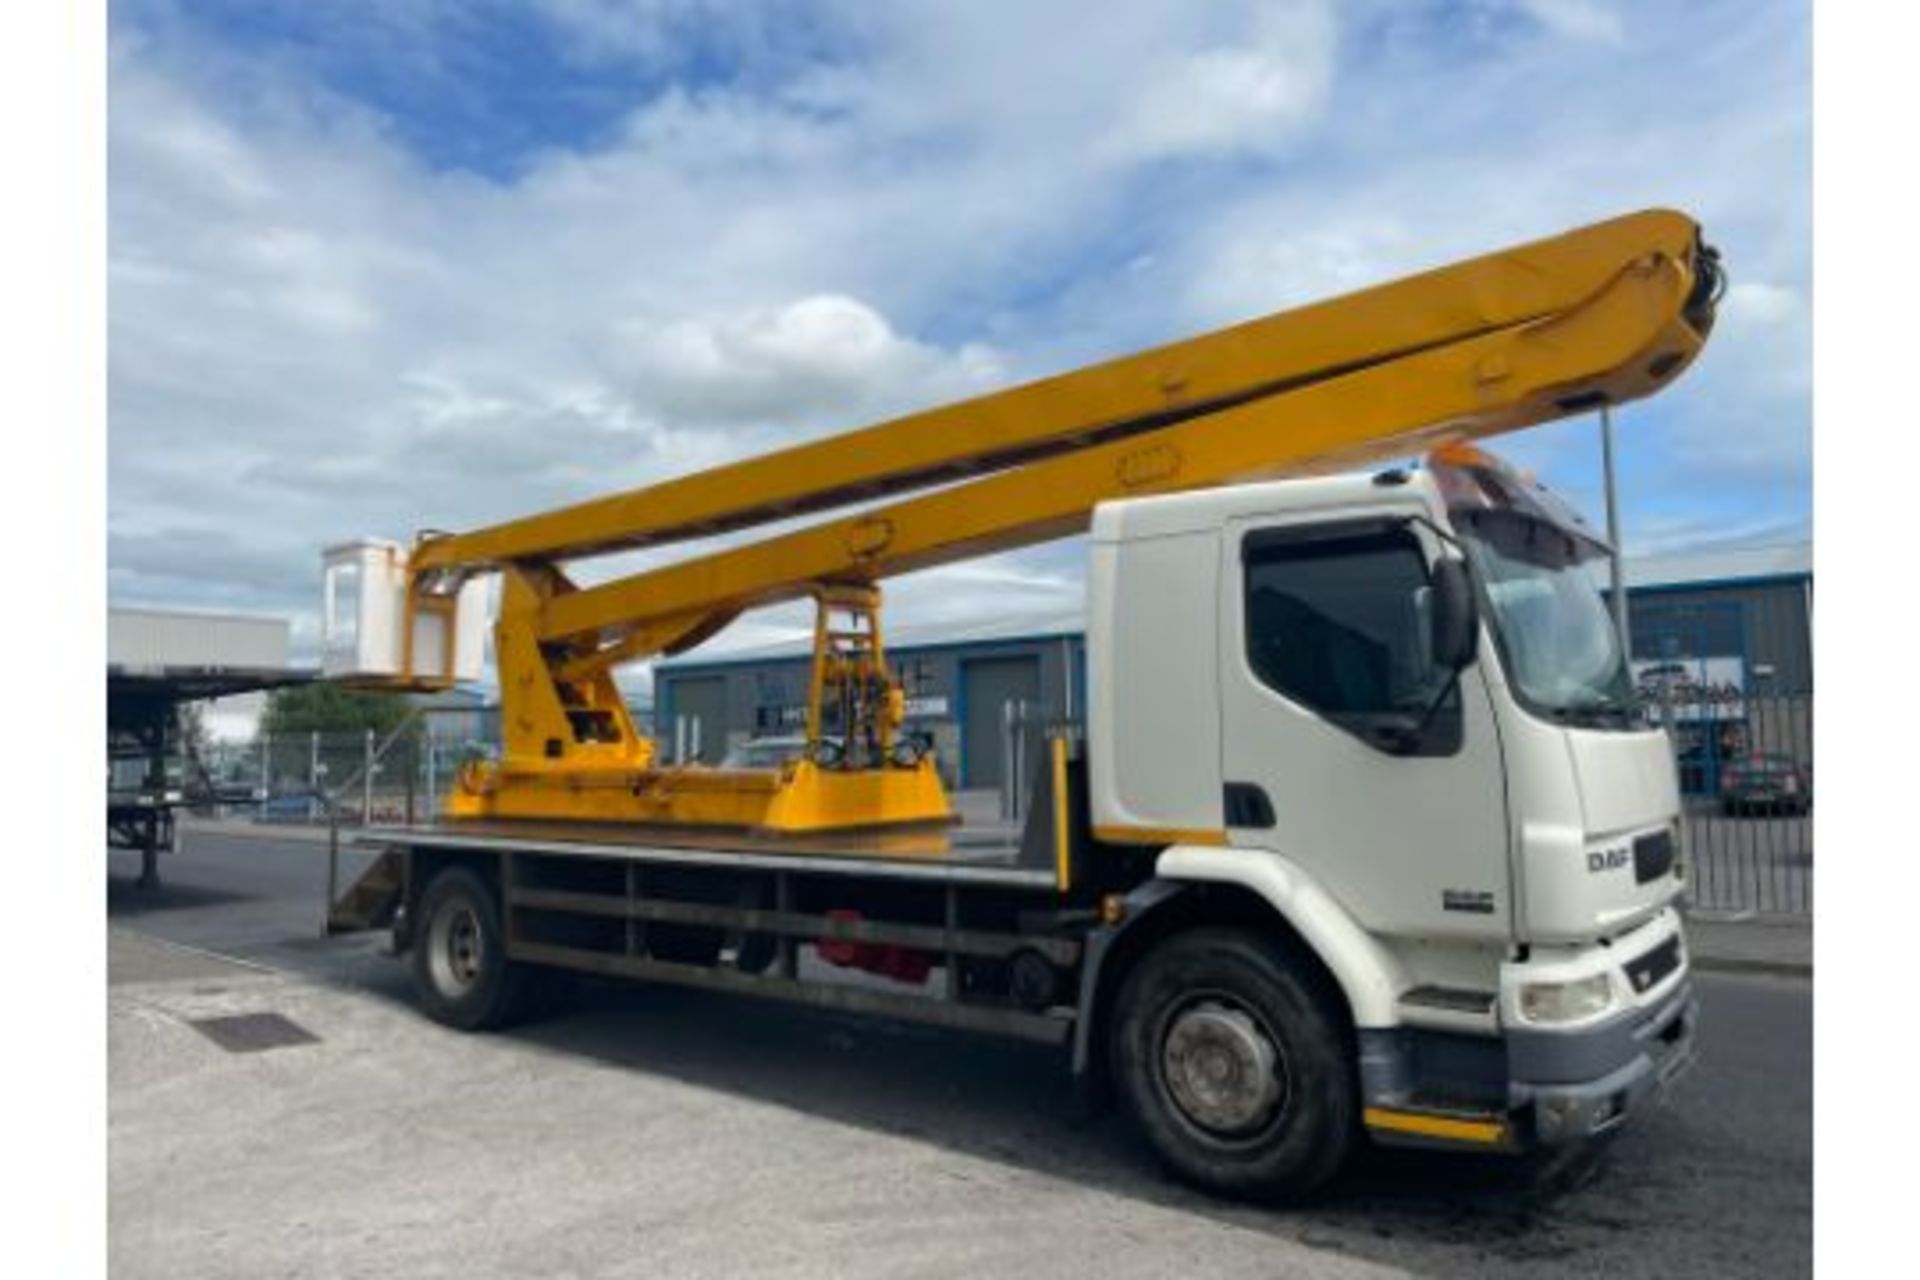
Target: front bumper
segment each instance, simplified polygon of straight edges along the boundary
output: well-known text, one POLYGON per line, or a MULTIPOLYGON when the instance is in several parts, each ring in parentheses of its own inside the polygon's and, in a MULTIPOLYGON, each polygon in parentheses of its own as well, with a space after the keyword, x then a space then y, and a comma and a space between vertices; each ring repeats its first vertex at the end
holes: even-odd
MULTIPOLYGON (((1562 974, 1607 969, 1629 991, 1644 974, 1648 984, 1614 1013, 1598 1021, 1567 1028, 1534 1027, 1510 1013, 1514 1002, 1506 1000, 1498 1034, 1473 1034, 1408 1027, 1361 1031, 1361 1070, 1367 1127, 1377 1141, 1394 1144, 1463 1146, 1510 1151, 1572 1143, 1607 1132, 1659 1097, 1692 1066, 1699 1010, 1676 919, 1665 913, 1629 946, 1599 949, 1547 965, 1562 974), (1669 948, 1675 960, 1655 982, 1646 966, 1669 948)), ((1510 993, 1523 975, 1514 973, 1510 993)))
POLYGON ((1524 1145, 1557 1145, 1595 1136, 1619 1125, 1642 1104, 1663 1094, 1692 1065, 1699 1004, 1684 975, 1673 991, 1647 1008, 1633 1010, 1609 1023, 1574 1034, 1553 1034, 1515 1029, 1508 1033, 1509 1107, 1524 1145))

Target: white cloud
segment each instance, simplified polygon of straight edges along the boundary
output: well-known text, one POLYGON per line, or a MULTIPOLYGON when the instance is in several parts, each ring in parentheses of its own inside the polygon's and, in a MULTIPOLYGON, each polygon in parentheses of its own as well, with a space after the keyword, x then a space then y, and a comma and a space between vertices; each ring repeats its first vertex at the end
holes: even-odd
POLYGON ((841 292, 808 291, 807 227, 745 203, 727 217, 706 212, 702 187, 638 152, 555 160, 509 190, 423 170, 378 136, 318 128, 250 135, 176 72, 123 48, 115 69, 112 148, 110 513, 116 595, 166 602, 236 602, 236 591, 277 609, 310 609, 318 546, 343 536, 475 525, 778 445, 783 434, 858 424, 863 415, 957 395, 1005 375, 994 354, 978 342, 948 347, 904 337, 875 305, 841 292), (236 541, 251 549, 244 566, 213 551, 236 541))
POLYGON ((1807 542, 1812 537, 1810 521, 1804 518, 1744 518, 1730 521, 1722 515, 1662 511, 1650 514, 1627 532, 1627 544, 1630 555, 1660 556, 1807 542))
MULTIPOLYGON (((1609 24, 1611 9, 1563 5, 1535 16, 1567 37, 1482 46, 1441 24, 1410 44, 1381 33, 1423 6, 1168 1, 1025 6, 1017 28, 993 5, 810 5, 812 23, 839 28, 828 58, 751 4, 550 0, 579 60, 643 67, 649 89, 595 145, 528 153, 505 179, 430 168, 373 111, 264 64, 239 77, 195 46, 116 34, 110 85, 110 494, 112 589, 121 599, 269 608, 307 618, 322 544, 345 536, 474 525, 604 493, 1186 333, 1641 205, 1676 204, 1699 214, 1728 255, 1735 283, 1707 360, 1659 404, 1660 441, 1679 469, 1718 463, 1732 441, 1783 476, 1804 468, 1808 299, 1804 16, 1791 6, 1655 6, 1609 24), (722 48, 752 73, 698 84, 679 72, 693 45, 722 48), (1638 44, 1631 58, 1603 47, 1630 24, 1638 44)), ((987 576, 957 569, 903 579, 894 597, 904 616, 946 616, 1072 596, 1079 563, 1071 544, 1014 557, 987 576)))
POLYGON ((1330 221, 1304 228, 1256 216, 1243 223, 1221 227, 1194 268, 1184 293, 1187 312, 1199 325, 1224 323, 1359 289, 1393 275, 1389 265, 1411 254, 1420 241, 1411 228, 1397 219, 1357 220, 1348 225, 1330 221))
POLYGON ((570 54, 584 62, 635 61, 652 64, 676 63, 690 35, 697 33, 722 35, 735 45, 765 46, 776 40, 780 22, 779 6, 763 6, 736 0, 532 0, 532 7, 557 24, 566 36, 570 54))
POLYGON ((614 328, 613 358, 628 376, 635 395, 651 403, 669 420, 754 424, 818 422, 834 415, 842 422, 858 421, 858 415, 954 398, 997 381, 1003 376, 997 357, 985 347, 970 344, 952 353, 900 337, 882 315, 859 300, 837 293, 809 296, 780 307, 766 307, 717 315, 619 321, 614 328))
POLYGON ((1334 16, 1322 5, 1276 5, 1256 12, 1252 28, 1235 41, 1170 58, 1150 71, 1106 146, 1122 159, 1152 159, 1185 155, 1275 154, 1319 118, 1331 87, 1335 40, 1334 16))
POLYGON ((1762 281, 1740 281, 1730 286, 1722 303, 1721 314, 1736 324, 1749 323, 1760 326, 1770 326, 1788 323, 1803 315, 1804 305, 1799 292, 1795 289, 1762 281))
POLYGON ((1613 44, 1623 43, 1625 36, 1625 28, 1619 13, 1610 5, 1594 0, 1518 0, 1519 7, 1535 20, 1557 34, 1579 40, 1613 44))

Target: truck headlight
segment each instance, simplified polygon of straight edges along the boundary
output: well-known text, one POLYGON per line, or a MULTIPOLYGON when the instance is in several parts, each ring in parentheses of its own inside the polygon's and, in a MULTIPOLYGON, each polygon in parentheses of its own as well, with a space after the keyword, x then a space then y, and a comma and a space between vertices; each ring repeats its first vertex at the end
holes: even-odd
POLYGON ((1579 1021, 1604 1012, 1613 1002, 1612 986, 1606 972, 1568 982, 1523 984, 1519 994, 1519 1012, 1525 1020, 1538 1024, 1561 1024, 1579 1021))

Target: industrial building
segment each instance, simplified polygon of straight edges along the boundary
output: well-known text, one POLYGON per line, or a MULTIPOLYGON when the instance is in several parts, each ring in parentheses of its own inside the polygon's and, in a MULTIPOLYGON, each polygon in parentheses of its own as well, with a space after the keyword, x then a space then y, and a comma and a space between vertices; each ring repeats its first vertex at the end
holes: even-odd
POLYGON ((1633 666, 1641 699, 1672 726, 1682 791, 1697 798, 1718 796, 1726 763, 1752 755, 1784 756, 1811 770, 1813 753, 1813 572, 1811 543, 1790 543, 1633 560, 1626 567, 1633 666))
MULTIPOLYGON (((1643 699, 1662 710, 1675 729, 1683 786, 1691 794, 1713 794, 1722 763, 1763 741, 1788 743, 1790 752, 1811 763, 1812 551, 1808 542, 1629 560, 1625 567, 1634 671, 1643 699)), ((1076 611, 955 628, 895 627, 888 652, 907 688, 908 730, 930 735, 949 787, 998 789, 1010 754, 1020 749, 1009 719, 1031 736, 1050 722, 1079 720, 1085 707, 1084 618, 1076 611)), ((655 665, 656 733, 672 758, 717 763, 746 741, 803 735, 811 644, 803 639, 726 654, 667 660, 655 665)))
POLYGON ((1652 670, 1664 664, 1687 663, 1697 678, 1741 692, 1767 696, 1810 695, 1813 685, 1812 642, 1813 572, 1810 542, 1631 560, 1626 567, 1634 666, 1643 684, 1652 670))
MULTIPOLYGON (((888 638, 888 655, 906 690, 907 731, 929 735, 950 788, 998 789, 1004 780, 1009 748, 1008 717, 1015 716, 1030 737, 1051 721, 1080 719, 1085 707, 1084 618, 1077 610, 1051 617, 1028 616, 959 628, 895 627, 888 638)), ((676 758, 716 763, 747 740, 803 735, 810 673, 810 640, 766 646, 710 659, 674 659, 655 664, 655 712, 656 736, 676 758)))

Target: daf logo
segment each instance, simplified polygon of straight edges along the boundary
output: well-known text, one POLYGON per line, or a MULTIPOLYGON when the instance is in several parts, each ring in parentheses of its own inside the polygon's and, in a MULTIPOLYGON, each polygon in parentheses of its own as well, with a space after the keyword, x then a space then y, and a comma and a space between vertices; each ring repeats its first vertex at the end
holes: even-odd
POLYGON ((1613 849, 1594 851, 1587 854, 1587 864, 1589 872, 1596 874, 1621 869, 1629 865, 1631 861, 1631 853, 1627 847, 1621 846, 1613 849))

